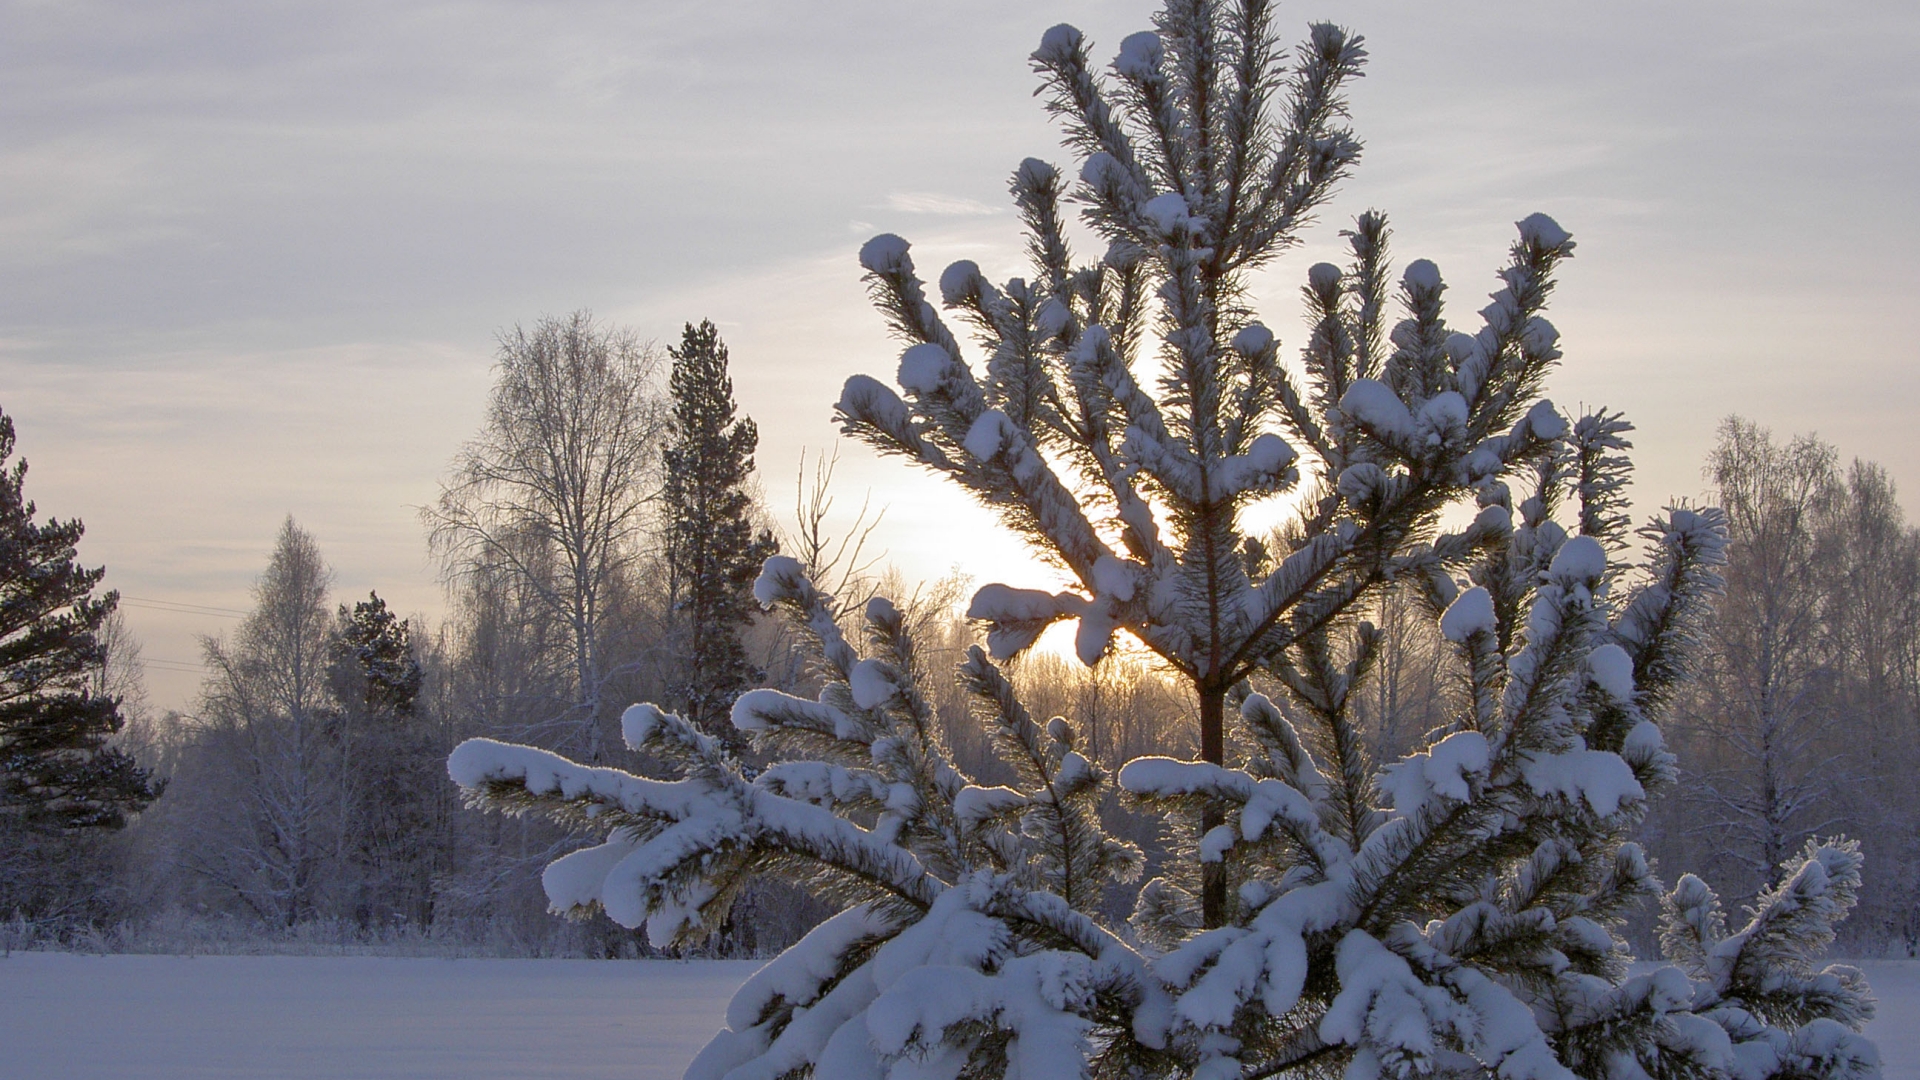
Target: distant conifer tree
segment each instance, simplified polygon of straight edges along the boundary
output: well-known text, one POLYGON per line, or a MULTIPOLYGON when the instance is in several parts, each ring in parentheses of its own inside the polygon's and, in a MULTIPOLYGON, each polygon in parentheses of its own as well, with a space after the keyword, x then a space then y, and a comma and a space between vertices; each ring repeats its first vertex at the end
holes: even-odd
POLYGON ((335 660, 340 696, 345 703, 363 706, 368 713, 399 718, 412 716, 424 675, 411 643, 410 625, 393 615, 384 600, 373 591, 366 602, 340 606, 335 660))
POLYGON ((351 912, 362 925, 399 916, 423 925, 431 919, 435 873, 446 868, 446 833, 439 820, 446 804, 435 781, 439 740, 430 718, 417 714, 424 673, 412 641, 410 622, 397 618, 375 592, 365 601, 339 607, 331 649, 333 692, 339 707, 335 737, 340 763, 342 885, 351 880, 351 912))
POLYGON ((684 679, 676 694, 683 702, 687 720, 738 747, 742 739, 726 720, 734 698, 756 678, 739 636, 755 609, 751 587, 763 561, 777 550, 769 530, 754 527, 747 484, 754 466, 758 430, 750 418, 737 418, 726 348, 712 322, 703 320, 698 326, 687 324, 679 348, 672 348, 670 445, 664 456, 668 562, 676 617, 684 636, 684 679))
POLYGON ((116 828, 155 799, 161 787, 125 753, 107 742, 123 725, 117 698, 92 693, 93 679, 106 659, 98 634, 117 602, 117 593, 92 594, 106 571, 77 566, 75 546, 85 530, 78 519, 34 524, 35 506, 22 495, 27 462, 4 468, 16 442, 12 419, 0 413, 0 824, 38 829, 116 828))

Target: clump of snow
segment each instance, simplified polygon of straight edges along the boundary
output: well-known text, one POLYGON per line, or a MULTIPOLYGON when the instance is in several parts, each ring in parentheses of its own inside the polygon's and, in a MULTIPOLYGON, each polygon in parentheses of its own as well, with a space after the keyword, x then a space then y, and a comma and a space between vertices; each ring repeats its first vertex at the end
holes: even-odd
POLYGON ((1346 1073, 1357 1080, 1385 1074, 1373 1050, 1366 1042, 1392 1043, 1406 1064, 1408 1076, 1432 1072, 1431 1057, 1437 1051, 1427 1005, 1438 995, 1415 978, 1406 961, 1363 932, 1354 930, 1342 939, 1336 951, 1336 968, 1341 989, 1321 1021, 1317 1033, 1326 1042, 1360 1047, 1346 1073))
POLYGON ((1403 281, 1409 292, 1437 292, 1444 288, 1440 271, 1436 264, 1426 259, 1417 259, 1407 265, 1403 274, 1403 281))
POLYGON ((1118 624, 1108 603, 1091 604, 1082 611, 1076 631, 1075 642, 1076 654, 1082 663, 1090 667, 1098 663, 1105 655, 1118 624))
POLYGON ((1418 416, 1419 427, 1427 433, 1422 441, 1429 447, 1464 438, 1466 431, 1469 410, 1465 400, 1457 391, 1447 390, 1433 396, 1421 404, 1418 416))
POLYGON ((1512 531, 1512 511, 1506 506, 1495 504, 1483 507, 1475 518, 1474 527, 1477 531, 1495 535, 1503 534, 1512 531))
POLYGON ((1088 157, 1081 167, 1080 176, 1081 180, 1090 186, 1099 189, 1128 184, 1130 179, 1124 166, 1109 153, 1102 151, 1088 157))
POLYGON ((1207 863, 1221 863, 1236 841, 1235 831, 1231 826, 1223 824, 1215 827, 1203 835, 1199 847, 1201 861, 1207 863))
POLYGON ((1465 644, 1477 634, 1493 634, 1497 628, 1496 616, 1490 592, 1484 587, 1476 586, 1461 592, 1443 613, 1440 622, 1441 633, 1447 640, 1456 644, 1465 644))
POLYGON ((774 730, 783 724, 801 720, 814 727, 833 732, 839 737, 848 737, 854 729, 852 720, 832 706, 817 701, 798 697, 770 688, 757 688, 743 693, 735 700, 730 716, 732 725, 743 732, 774 730))
POLYGON ((1052 27, 1043 34, 1040 46, 1032 55, 1033 60, 1044 63, 1060 63, 1069 59, 1080 50, 1084 39, 1081 31, 1069 24, 1062 23, 1052 27))
POLYGON ((632 705, 622 712, 621 727, 623 740, 628 747, 636 749, 643 745, 664 719, 663 711, 651 704, 644 703, 632 705))
POLYGON ((1479 732, 1462 731, 1450 735, 1424 752, 1411 755, 1381 771, 1381 789, 1400 816, 1412 816, 1437 798, 1465 801, 1471 797, 1470 778, 1486 774, 1491 754, 1486 737, 1479 732))
POLYGON ((1479 340, 1472 335, 1462 332, 1452 332, 1446 339, 1444 345, 1448 358, 1457 368, 1463 366, 1470 360, 1480 355, 1479 340))
POLYGON ((1073 316, 1070 308, 1056 297, 1050 299, 1040 309, 1035 318, 1036 327, 1043 336, 1048 338, 1061 336, 1070 327, 1073 316))
POLYGON ((1551 402, 1543 399, 1532 406, 1523 422, 1535 437, 1544 440, 1556 440, 1564 437, 1568 430, 1567 422, 1551 402))
POLYGON ((785 761, 770 765, 755 778, 755 785, 785 797, 828 808, 847 803, 869 801, 887 803, 891 797, 889 786, 874 773, 816 761, 785 761))
POLYGON ((1535 356, 1559 356, 1556 347, 1559 337, 1557 329, 1545 317, 1536 315, 1528 319, 1521 332, 1521 347, 1525 353, 1535 356))
POLYGON ((1665 750, 1664 737, 1659 726, 1654 722, 1642 719, 1630 730, 1623 741, 1621 753, 1623 757, 1629 760, 1649 760, 1665 750))
POLYGON ((1593 650, 1586 659, 1590 680, 1610 697, 1621 704, 1632 704, 1635 691, 1632 659, 1620 645, 1608 642, 1593 650))
POLYGON ((1394 391, 1384 383, 1371 379, 1358 379, 1341 396, 1339 407, 1343 413, 1357 421, 1382 439, 1397 443, 1410 441, 1414 433, 1414 420, 1410 410, 1394 391))
POLYGON ((1184 196, 1176 192, 1168 192, 1148 200, 1141 208, 1141 212, 1162 234, 1170 234, 1186 229, 1191 223, 1190 209, 1184 196))
POLYGON ((740 1031, 757 1023, 763 1011, 778 999, 794 1005, 810 1005, 819 998, 823 987, 839 973, 840 956, 860 942, 889 934, 895 926, 870 903, 853 906, 821 923, 804 938, 802 942, 773 959, 743 983, 726 1008, 726 1025, 740 1031))
POLYGON ((1132 760, 1122 767, 1117 780, 1124 790, 1137 794, 1149 794, 1163 798, 1206 791, 1213 785, 1224 783, 1239 783, 1234 773, 1209 763, 1184 761, 1162 756, 1143 756, 1132 760))
POLYGON ((982 786, 968 785, 954 797, 953 810, 956 819, 965 827, 976 827, 984 822, 994 820, 1015 810, 1026 808, 1029 803, 1027 796, 1014 789, 1002 786, 982 786))
POLYGON ((995 659, 1005 659, 1029 647, 1053 620, 1063 615, 1077 615, 1086 610, 1087 600, 1069 593, 1051 594, 1039 590, 1017 589, 998 582, 983 587, 975 593, 967 611, 967 618, 989 623, 988 650, 995 659))
POLYGON ((576 909, 589 908, 603 902, 602 890, 610 870, 637 849, 638 845, 617 830, 606 843, 572 852, 550 863, 542 874, 542 885, 552 913, 564 915, 576 909))
POLYGON ((790 583, 803 580, 806 572, 798 560, 788 556, 775 555, 767 559, 753 586, 753 594, 757 602, 764 607, 771 607, 790 587, 790 583))
POLYGON ((1119 52, 1113 64, 1114 70, 1123 77, 1137 81, 1147 81, 1158 77, 1164 57, 1164 45, 1158 33, 1151 31, 1141 31, 1130 35, 1122 41, 1119 52))
POLYGON ((944 381, 953 359, 944 346, 932 343, 921 343, 904 350, 899 366, 898 380, 901 387, 911 392, 924 394, 936 391, 944 381))
POLYGON ((1537 212, 1516 223, 1524 243, 1550 249, 1573 250, 1570 234, 1548 215, 1537 212))
POLYGON ((1260 435, 1252 440, 1244 457, 1251 468, 1264 473, 1274 473, 1290 464, 1297 456, 1296 451, 1280 436, 1268 433, 1260 435))
POLYGON ((1594 813, 1602 817, 1612 816, 1625 804, 1644 800, 1645 792, 1624 759, 1615 753, 1582 749, 1559 754, 1532 756, 1523 761, 1521 771, 1531 789, 1540 796, 1560 796, 1571 802, 1584 800, 1594 813))
POLYGON ((889 703, 897 696, 899 689, 891 673, 883 661, 868 658, 859 662, 849 674, 849 690, 856 706, 864 710, 879 708, 889 703))
POLYGON ((1370 462, 1359 462, 1344 469, 1336 480, 1336 489, 1350 503, 1357 505, 1368 503, 1385 493, 1391 484, 1391 477, 1380 466, 1370 462))
POLYGON ((1020 589, 998 583, 991 583, 977 590, 967 612, 967 618, 988 621, 1025 621, 1052 618, 1056 613, 1055 595, 1040 590, 1020 589))
POLYGON ((1281 437, 1268 433, 1255 437, 1249 444, 1246 454, 1232 455, 1222 460, 1213 483, 1215 496, 1224 498, 1251 491, 1271 490, 1288 479, 1290 467, 1297 457, 1297 452, 1281 437))
POLYGON ((977 263, 971 260, 960 260, 949 265, 940 277, 939 286, 943 301, 949 305, 957 305, 968 302, 983 292, 984 277, 977 263))
POLYGON ((1273 346, 1274 335, 1267 327, 1260 323, 1256 322, 1247 325, 1237 332, 1231 341, 1230 348, 1247 356, 1256 356, 1264 353, 1273 346))
POLYGON ((1054 166, 1044 160, 1034 157, 1028 157, 1023 159, 1016 171, 1015 182, 1025 188, 1042 188, 1050 185, 1057 180, 1058 172, 1054 166))
POLYGON ((871 273, 882 274, 898 273, 910 270, 912 265, 909 254, 911 243, 896 234, 880 234, 867 241, 860 250, 858 258, 862 267, 871 273))
POLYGON ((1108 596, 1123 603, 1131 600, 1135 594, 1136 568, 1120 559, 1108 555, 1102 557, 1096 562, 1093 572, 1095 590, 1101 595, 1108 596))
POLYGON ((838 411, 848 417, 868 422, 886 431, 904 431, 909 429, 911 420, 910 414, 905 404, 893 390, 868 375, 856 375, 847 379, 837 406, 838 411))
POLYGON ((990 409, 982 412, 970 427, 963 444, 968 453, 978 461, 989 462, 998 457, 1001 452, 1017 435, 1010 419, 998 409, 990 409))
POLYGON ((1332 291, 1339 283, 1342 273, 1339 267, 1331 263, 1321 262, 1309 268, 1308 279, 1311 286, 1316 292, 1323 293, 1332 291))
POLYGON ((1549 568, 1549 576, 1559 581, 1583 582, 1597 579, 1605 574, 1607 566, 1606 552, 1597 539, 1587 536, 1579 536, 1567 540, 1555 554, 1549 568))

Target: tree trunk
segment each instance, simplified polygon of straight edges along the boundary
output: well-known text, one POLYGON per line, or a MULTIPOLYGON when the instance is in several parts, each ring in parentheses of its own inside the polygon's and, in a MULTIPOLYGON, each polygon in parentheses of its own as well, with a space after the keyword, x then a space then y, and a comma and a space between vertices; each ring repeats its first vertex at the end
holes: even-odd
MULTIPOLYGON (((1224 765, 1224 720, 1226 688, 1202 684, 1199 688, 1200 709, 1201 758, 1217 765, 1224 765)), ((1226 925, 1228 913, 1227 879, 1224 862, 1202 862, 1202 907, 1203 925, 1209 929, 1226 925)), ((1215 810, 1202 813, 1200 829, 1202 839, 1214 828, 1224 823, 1224 816, 1215 810)))

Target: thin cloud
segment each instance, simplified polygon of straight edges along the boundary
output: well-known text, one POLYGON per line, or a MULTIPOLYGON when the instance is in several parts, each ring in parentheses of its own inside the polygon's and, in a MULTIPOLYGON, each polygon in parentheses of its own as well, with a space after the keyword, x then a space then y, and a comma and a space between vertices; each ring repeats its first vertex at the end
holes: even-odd
POLYGON ((886 205, 888 209, 905 213, 944 216, 972 216, 998 214, 1000 210, 973 199, 936 193, 911 192, 889 194, 886 205))

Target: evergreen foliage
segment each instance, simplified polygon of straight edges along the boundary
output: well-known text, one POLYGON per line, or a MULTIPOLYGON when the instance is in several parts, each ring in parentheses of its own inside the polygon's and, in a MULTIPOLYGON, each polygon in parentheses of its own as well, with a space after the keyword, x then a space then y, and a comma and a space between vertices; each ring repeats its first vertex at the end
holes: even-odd
POLYGON ((736 749, 743 745, 725 720, 731 701, 757 677, 739 637, 754 613, 751 585, 763 561, 778 550, 769 530, 755 527, 748 484, 754 465, 758 431, 751 418, 737 418, 726 347, 710 320, 686 325, 680 347, 669 348, 672 409, 669 446, 663 456, 667 559, 678 629, 684 634, 685 680, 677 694, 687 720, 736 749))
POLYGON ((436 730, 417 713, 424 677, 409 623, 394 616, 376 592, 365 601, 338 608, 332 640, 331 690, 335 705, 335 751, 338 755, 341 863, 332 872, 338 886, 350 894, 343 905, 363 927, 377 914, 427 925, 432 913, 435 873, 445 869, 448 840, 442 822, 447 804, 432 785, 423 782, 423 766, 445 747, 436 730))
POLYGON ((376 592, 370 592, 368 601, 357 602, 351 610, 341 604, 338 614, 334 653, 336 696, 344 703, 355 704, 370 713, 402 718, 413 716, 424 675, 412 645, 410 625, 394 616, 376 592))
POLYGON ((281 525, 269 563, 255 584, 253 608, 229 637, 202 640, 210 674, 203 684, 197 716, 177 718, 183 751, 175 760, 175 788, 164 823, 172 826, 179 850, 169 857, 191 875, 188 897, 200 908, 242 908, 267 926, 290 932, 309 922, 332 921, 380 931, 430 923, 436 903, 437 877, 449 870, 449 825, 456 803, 431 777, 452 741, 422 700, 426 677, 410 623, 396 617, 377 593, 351 606, 330 603, 331 572, 314 537, 290 517, 281 525))
POLYGON ((15 446, 14 421, 0 412, 0 825, 8 829, 53 830, 120 827, 160 795, 160 786, 127 754, 108 742, 123 726, 117 699, 92 690, 106 657, 98 636, 117 603, 117 593, 93 594, 106 571, 78 566, 76 546, 85 529, 79 520, 35 522, 36 506, 23 495, 27 464, 23 459, 6 468, 15 446))
POLYGON ((869 602, 859 645, 794 559, 768 559, 755 592, 812 637, 821 691, 811 699, 764 688, 739 696, 731 718, 773 762, 750 779, 709 734, 650 705, 626 711, 625 741, 673 771, 669 780, 580 765, 543 750, 472 739, 451 755, 449 772, 477 804, 549 817, 603 839, 550 865, 544 881, 555 911, 605 913, 667 945, 711 934, 746 883, 765 874, 794 880, 843 909, 745 984, 692 1078, 1143 1077, 1863 1078, 1879 1075, 1875 1049, 1857 1034, 1873 1003, 1856 972, 1814 963, 1858 894, 1859 857, 1849 842, 1811 843, 1737 929, 1698 877, 1664 890, 1632 836, 1652 792, 1674 777, 1660 726, 1686 676, 1725 563, 1726 519, 1716 510, 1671 508, 1643 528, 1645 559, 1622 567, 1625 425, 1611 413, 1568 419, 1538 394, 1560 351, 1542 309, 1573 240, 1543 214, 1524 219, 1498 289, 1470 333, 1448 327, 1438 268, 1415 260, 1390 290, 1385 217, 1363 214, 1349 234, 1351 263, 1308 270, 1309 333, 1298 373, 1247 308, 1245 273, 1277 256, 1358 155, 1339 92, 1365 59, 1360 38, 1322 23, 1287 60, 1265 4, 1171 0, 1154 31, 1126 38, 1107 80, 1072 27, 1049 30, 1033 61, 1082 161, 1076 193, 1107 251, 1076 266, 1062 227, 1060 173, 1030 159, 1013 176, 1034 275, 994 286, 969 262, 940 276, 941 300, 973 329, 987 359, 970 367, 896 236, 877 237, 860 252, 877 304, 906 344, 895 389, 864 375, 848 380, 838 410, 850 434, 954 479, 1056 562, 1074 586, 1055 592, 986 585, 970 610, 989 632, 960 670, 1012 785, 984 786, 955 765, 928 714, 930 673, 892 603, 869 602), (1110 776, 1086 756, 1068 723, 1035 721, 999 667, 1059 620, 1075 620, 1080 658, 1097 664, 1123 630, 1189 679, 1200 706, 1201 760, 1140 757, 1110 776), (1368 741, 1354 708, 1378 660, 1382 634, 1359 616, 1390 587, 1408 588, 1449 645, 1460 691, 1443 724, 1396 757, 1368 741), (1141 854, 1106 831, 1093 807, 1112 789, 1190 832, 1164 871, 1142 885, 1130 927, 1101 921, 1100 891, 1141 874, 1141 854), (1665 893, 1667 966, 1634 974, 1621 927, 1630 909, 1665 893), (1271 544, 1242 528, 1246 507, 1286 496, 1297 511, 1271 544))

